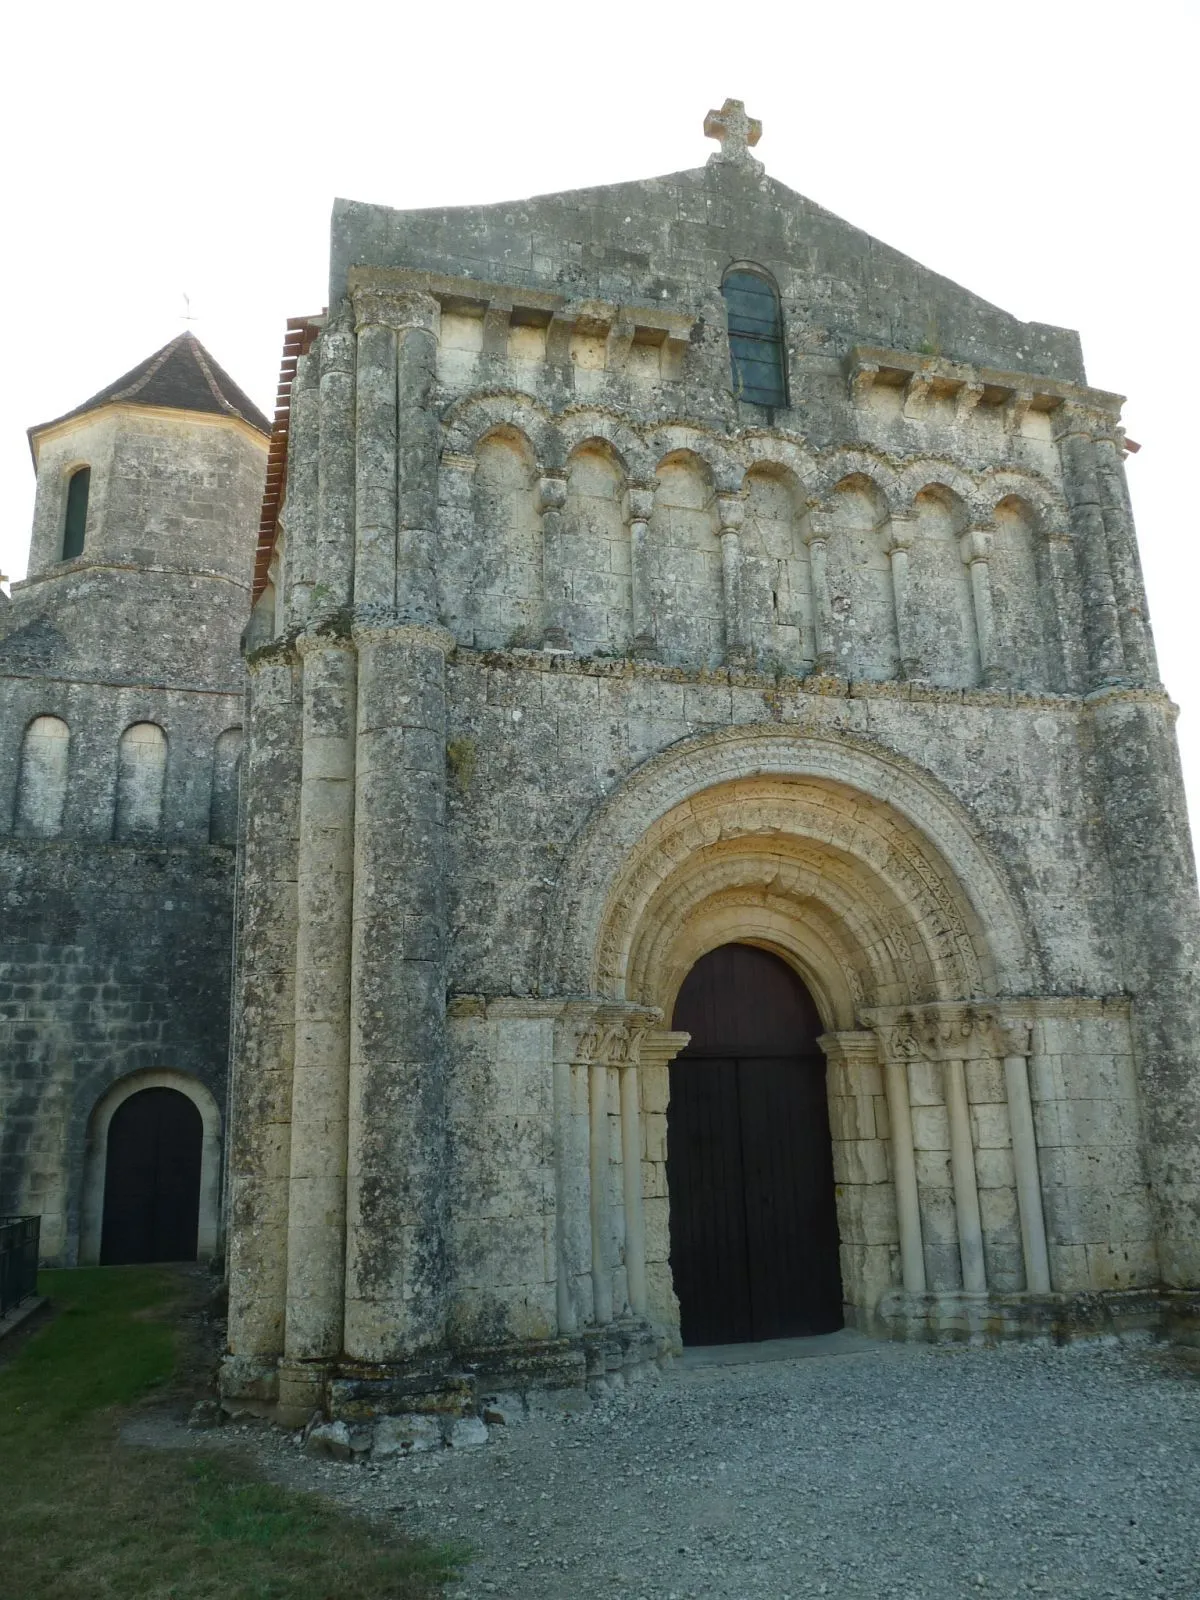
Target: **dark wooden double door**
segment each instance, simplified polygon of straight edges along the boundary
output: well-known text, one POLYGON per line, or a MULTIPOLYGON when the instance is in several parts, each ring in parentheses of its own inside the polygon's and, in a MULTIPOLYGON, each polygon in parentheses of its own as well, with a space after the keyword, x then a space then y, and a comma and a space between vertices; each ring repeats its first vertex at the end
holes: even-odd
POLYGON ((829 1332, 844 1324, 824 1059, 816 1042, 823 1026, 807 989, 781 959, 756 947, 735 944, 719 947, 697 963, 679 991, 672 1025, 693 1035, 690 1044, 671 1066, 668 1144, 672 1268, 685 1344, 722 1344, 829 1332))
POLYGON ((167 1087, 153 1087, 134 1093, 115 1110, 108 1131, 100 1260, 105 1265, 195 1260, 197 1252, 203 1129, 199 1110, 188 1096, 167 1087))

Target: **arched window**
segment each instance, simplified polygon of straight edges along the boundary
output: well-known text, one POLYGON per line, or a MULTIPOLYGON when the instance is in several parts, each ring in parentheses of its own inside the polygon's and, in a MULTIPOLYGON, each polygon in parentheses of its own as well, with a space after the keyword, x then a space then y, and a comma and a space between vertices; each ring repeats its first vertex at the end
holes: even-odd
POLYGON ((234 726, 221 733, 215 745, 210 812, 210 843, 231 846, 236 843, 238 814, 238 768, 242 742, 242 730, 234 726))
POLYGON ((726 302, 734 393, 739 400, 773 408, 781 407, 787 404, 781 315, 778 295, 771 281, 761 273, 745 268, 734 268, 727 273, 722 283, 722 292, 726 302))
POLYGON ((160 829, 167 757, 167 740, 163 730, 154 723, 136 723, 127 728, 121 737, 119 748, 115 836, 119 841, 155 836, 160 829))
POLYGON ((62 552, 62 560, 69 560, 83 553, 90 486, 90 467, 85 466, 77 469, 69 479, 67 493, 62 552))
POLYGON ((49 837, 57 835, 61 829, 66 796, 69 758, 69 731, 66 723, 57 717, 44 715, 33 718, 26 729, 22 748, 16 812, 16 832, 26 836, 49 837))

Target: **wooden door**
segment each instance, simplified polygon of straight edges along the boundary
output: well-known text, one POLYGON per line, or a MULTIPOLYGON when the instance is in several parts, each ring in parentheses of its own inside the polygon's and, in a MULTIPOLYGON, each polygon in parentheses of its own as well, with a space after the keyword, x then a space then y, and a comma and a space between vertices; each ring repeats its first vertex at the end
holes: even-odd
POLYGON ((698 961, 680 990, 672 1026, 692 1033, 690 1046, 672 1063, 668 1125, 668 1177, 671 1211, 671 1262, 686 1344, 730 1343, 833 1331, 842 1325, 842 1300, 824 1059, 815 1041, 823 1029, 811 997, 795 974, 778 958, 755 947, 728 944, 698 961))
POLYGON ((108 1134, 100 1263, 123 1264, 196 1259, 203 1129, 199 1110, 186 1095, 168 1088, 158 1087, 139 1091, 121 1104, 113 1115, 108 1134))

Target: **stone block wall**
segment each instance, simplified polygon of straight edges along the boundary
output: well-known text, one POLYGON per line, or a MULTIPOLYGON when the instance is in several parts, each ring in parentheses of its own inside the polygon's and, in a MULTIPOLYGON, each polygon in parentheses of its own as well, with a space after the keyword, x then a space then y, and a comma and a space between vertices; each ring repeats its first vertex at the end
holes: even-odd
POLYGON ((0 838, 0 1212, 42 1215, 42 1252, 47 1265, 73 1265, 77 1259, 90 1118, 110 1086, 131 1074, 167 1071, 200 1081, 222 1105, 228 1050, 229 983, 234 857, 228 848, 129 847, 83 840, 29 840, 0 838))

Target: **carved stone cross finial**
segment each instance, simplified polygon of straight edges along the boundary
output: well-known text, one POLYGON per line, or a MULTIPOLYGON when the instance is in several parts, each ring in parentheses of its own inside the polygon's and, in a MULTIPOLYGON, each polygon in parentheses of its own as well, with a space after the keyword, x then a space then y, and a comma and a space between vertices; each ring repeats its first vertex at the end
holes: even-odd
POLYGON ((749 150, 758 143, 762 133, 762 123, 758 120, 747 116, 743 101, 727 99, 720 111, 709 110, 704 122, 704 132, 706 136, 720 141, 721 149, 710 156, 710 162, 720 161, 755 166, 759 165, 749 154, 749 150))

